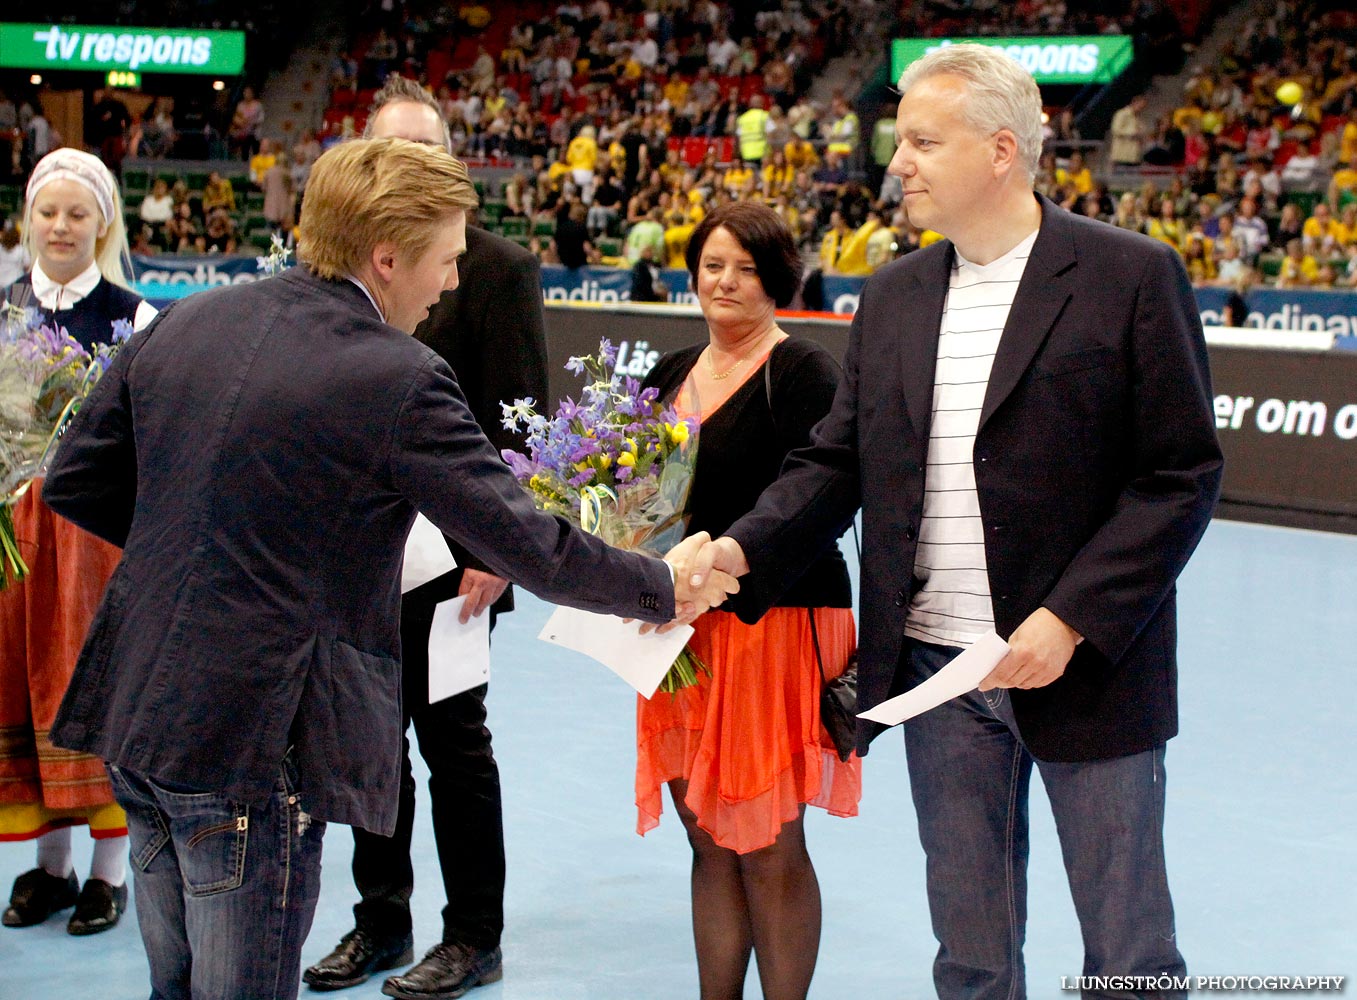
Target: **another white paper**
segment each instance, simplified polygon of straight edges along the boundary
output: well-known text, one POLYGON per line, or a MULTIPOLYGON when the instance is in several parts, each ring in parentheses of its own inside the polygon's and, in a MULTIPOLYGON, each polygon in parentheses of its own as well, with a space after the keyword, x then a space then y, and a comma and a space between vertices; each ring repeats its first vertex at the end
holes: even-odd
POLYGON ((989 631, 934 675, 906 693, 881 703, 867 711, 859 713, 859 717, 889 726, 894 726, 940 705, 949 700, 974 690, 1008 652, 1009 645, 994 632, 989 631))
POLYGON ((402 572, 401 590, 403 594, 456 568, 457 564, 442 533, 423 514, 418 514, 406 542, 402 572))
POLYGON ((466 625, 460 624, 459 615, 468 596, 462 596, 436 605, 429 637, 428 676, 429 703, 432 704, 489 682, 490 614, 488 609, 479 616, 471 617, 466 625))
POLYGON ((681 626, 662 635, 652 632, 642 636, 639 632, 641 623, 635 621, 628 623, 619 618, 560 606, 552 615, 539 635, 539 639, 568 648, 597 660, 615 673, 647 699, 652 696, 694 630, 689 626, 681 626))

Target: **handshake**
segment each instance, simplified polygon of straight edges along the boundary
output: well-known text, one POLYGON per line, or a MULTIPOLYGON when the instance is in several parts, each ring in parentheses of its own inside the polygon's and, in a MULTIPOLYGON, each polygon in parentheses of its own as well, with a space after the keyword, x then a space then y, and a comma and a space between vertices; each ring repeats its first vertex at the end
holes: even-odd
MULTIPOLYGON (((748 573, 749 568, 741 548, 733 539, 724 536, 713 541, 707 532, 698 532, 679 543, 664 556, 674 571, 676 616, 675 621, 657 628, 658 632, 665 632, 679 624, 688 623, 707 611, 722 604, 728 595, 739 592, 738 576, 748 573)), ((656 626, 642 626, 642 632, 650 631, 656 626)))

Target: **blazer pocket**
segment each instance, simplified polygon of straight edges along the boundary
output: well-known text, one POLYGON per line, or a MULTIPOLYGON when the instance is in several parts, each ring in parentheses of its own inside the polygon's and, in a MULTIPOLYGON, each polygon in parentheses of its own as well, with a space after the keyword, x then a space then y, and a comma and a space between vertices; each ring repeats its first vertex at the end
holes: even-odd
POLYGON ((1111 363, 1115 356, 1114 352, 1106 346, 1094 346, 1067 353, 1039 358, 1033 370, 1034 378, 1050 378, 1104 367, 1111 363))

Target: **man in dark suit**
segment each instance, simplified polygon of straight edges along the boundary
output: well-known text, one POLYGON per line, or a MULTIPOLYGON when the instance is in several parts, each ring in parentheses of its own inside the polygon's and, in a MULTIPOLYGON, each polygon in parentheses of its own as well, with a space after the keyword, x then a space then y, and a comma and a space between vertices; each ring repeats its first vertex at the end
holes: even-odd
MULTIPOLYGON (((1181 996, 1157 977, 1183 975, 1163 857, 1164 748, 1177 729, 1175 581, 1209 521, 1221 480, 1204 341, 1185 269, 1174 251, 1149 239, 1066 213, 1031 190, 1041 146, 1039 91, 1029 74, 1000 50, 955 44, 921 59, 902 76, 893 174, 901 178, 910 222, 949 239, 888 265, 867 281, 853 325, 843 386, 808 448, 794 454, 754 511, 706 549, 699 562, 747 575, 743 590, 759 613, 861 506, 864 519, 859 705, 863 710, 930 677, 992 627, 1011 647, 979 689, 904 724, 913 796, 928 864, 928 894, 939 949, 933 974, 939 996, 947 1000, 1025 997, 1021 951, 1026 921, 1027 789, 1035 765, 1049 793, 1086 949, 1084 974, 1140 977, 1115 996, 1181 996)), ((858 738, 863 753, 874 731, 864 724, 858 738)), ((1083 996, 1112 996, 1091 986, 1083 996)))
MULTIPOLYGON (((563 519, 538 511, 478 428, 445 361, 410 335, 444 291, 454 288, 465 243, 465 213, 477 203, 465 166, 445 153, 395 138, 342 143, 316 161, 304 197, 299 267, 268 280, 201 293, 173 304, 122 349, 66 432, 43 493, 53 510, 123 549, 51 733, 54 744, 103 757, 128 820, 138 915, 156 997, 296 997, 302 948, 318 898, 321 842, 328 821, 390 835, 396 823, 401 750, 399 592, 403 544, 418 509, 502 577, 526 584, 549 600, 657 622, 713 602, 680 585, 661 561, 610 549, 563 519)), ((691 545, 670 556, 682 567, 691 545)))
MULTIPOLYGON (((500 979, 505 862, 499 775, 486 722, 486 684, 430 705, 428 693, 428 640, 437 603, 466 595, 461 620, 490 611, 492 630, 496 615, 513 609, 512 589, 468 550, 449 538, 458 569, 403 596, 401 615, 404 733, 413 721, 421 753, 430 770, 430 808, 445 894, 441 940, 416 967, 386 984, 390 996, 455 997, 476 985, 500 979)), ((468 226, 459 288, 446 292, 414 335, 451 366, 474 417, 497 451, 522 446, 514 433, 503 428, 501 402, 527 397, 542 401, 547 393, 546 350, 538 260, 530 252, 497 235, 468 226)), ((362 983, 374 972, 412 961, 413 942, 410 897, 415 883, 410 853, 415 809, 415 789, 406 737, 403 744, 400 809, 394 835, 388 839, 355 827, 352 870, 361 900, 354 906, 356 926, 329 955, 303 973, 312 990, 340 989, 362 983)), ((374 100, 364 135, 400 138, 448 148, 446 129, 435 102, 414 82, 393 74, 374 100)))

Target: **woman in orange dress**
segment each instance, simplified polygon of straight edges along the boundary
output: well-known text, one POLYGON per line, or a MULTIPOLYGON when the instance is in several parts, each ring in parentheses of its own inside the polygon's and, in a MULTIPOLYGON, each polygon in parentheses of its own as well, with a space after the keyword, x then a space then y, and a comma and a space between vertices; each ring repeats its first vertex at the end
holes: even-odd
MULTIPOLYGON (((811 628, 812 613, 827 679, 842 673, 855 646, 849 578, 838 549, 828 552, 753 626, 738 619, 739 596, 696 620, 690 646, 708 669, 691 688, 638 701, 637 830, 643 834, 659 823, 666 784, 694 852, 691 899, 702 1000, 738 1000, 753 953, 766 1000, 804 1000, 814 971, 820 932, 820 892, 804 837, 805 807, 813 804, 841 816, 856 815, 861 786, 860 760, 840 761, 820 722, 819 701, 822 684, 811 628)), ((828 410, 840 377, 836 360, 814 342, 788 337, 776 324, 775 308, 789 303, 799 283, 800 259, 786 226, 768 206, 747 202, 722 206, 697 225, 686 259, 709 330, 709 341, 662 357, 646 380, 664 399, 695 410, 702 420, 693 490, 689 500, 689 529, 718 535, 752 507, 764 487, 775 478, 787 452, 808 442, 811 429, 828 410)))
MULTIPOLYGON (((17 541, 31 574, 0 592, 0 840, 37 839, 37 867, 18 877, 0 921, 6 927, 30 926, 75 905, 68 932, 82 936, 114 927, 126 906, 126 820, 115 801, 102 760, 54 747, 47 737, 88 629, 121 552, 54 514, 40 499, 41 481, 37 481, 12 507, 17 541), (82 887, 73 869, 70 826, 87 824, 95 841, 91 874, 82 887)), ((124 265, 128 247, 115 178, 95 156, 64 147, 44 157, 35 168, 27 189, 23 231, 36 263, 29 274, 0 291, 0 298, 16 306, 37 309, 44 323, 64 328, 87 349, 112 339, 112 322, 121 318, 141 328, 156 311, 128 288, 124 265)))

